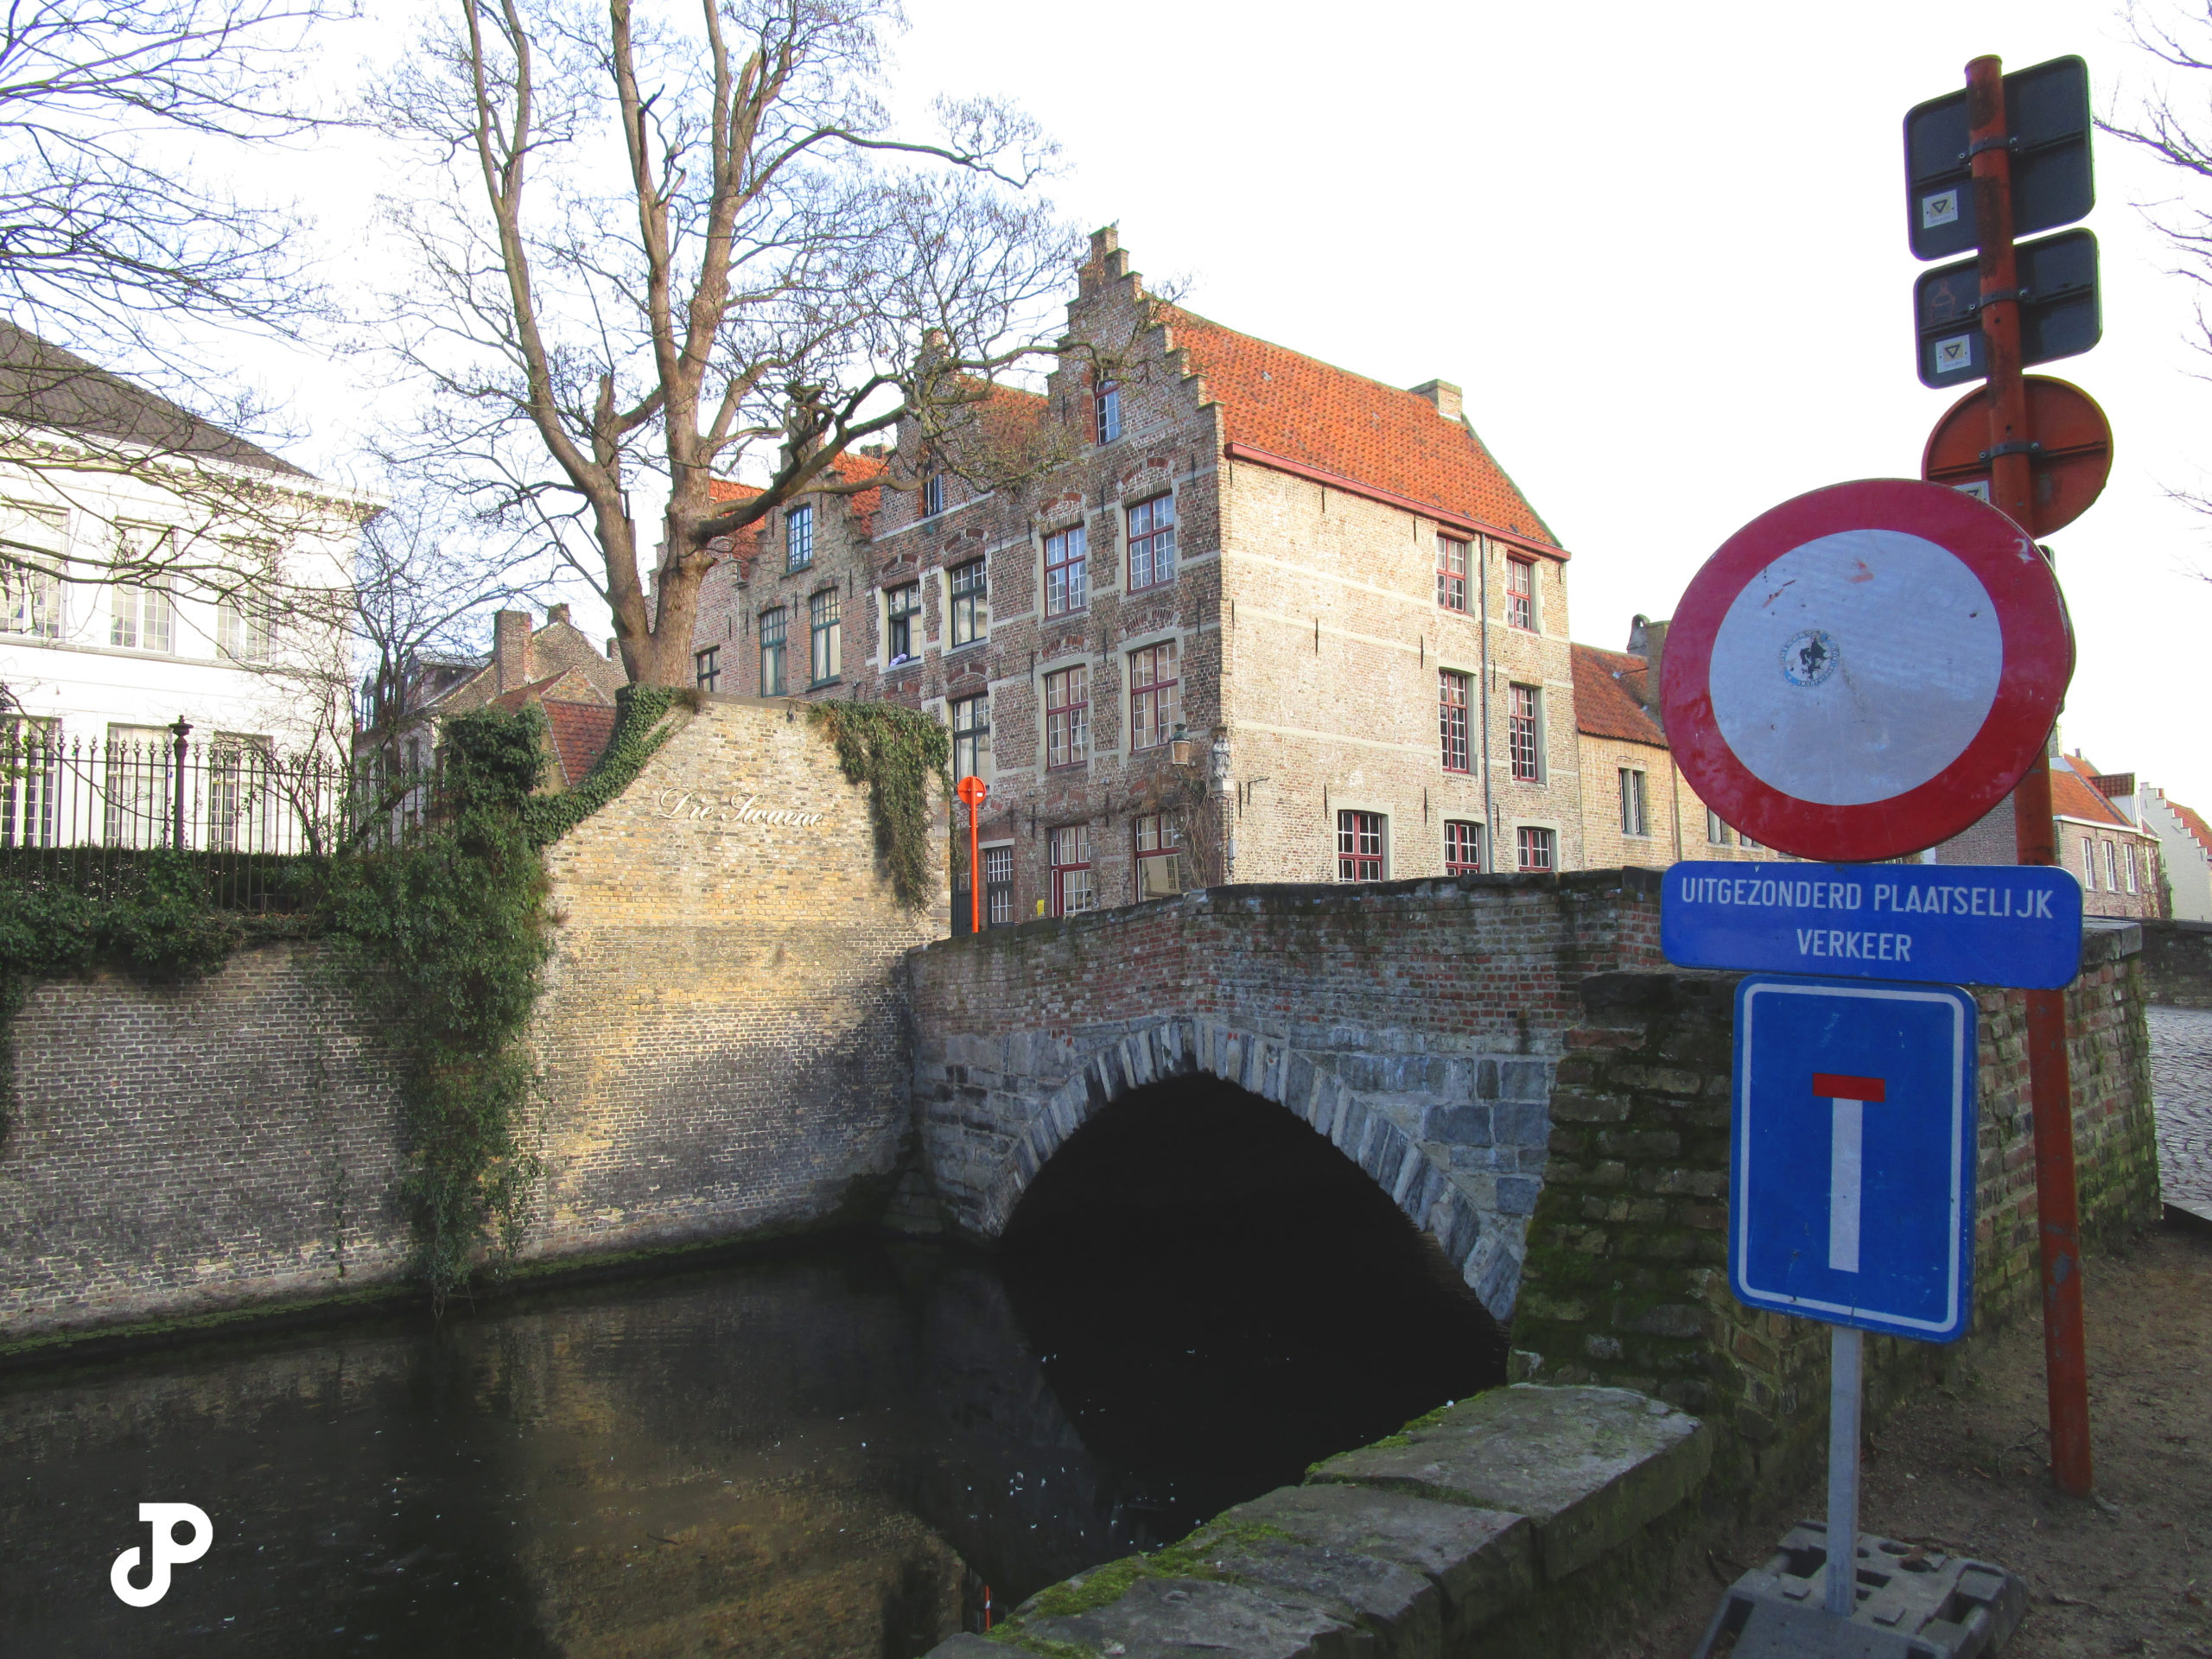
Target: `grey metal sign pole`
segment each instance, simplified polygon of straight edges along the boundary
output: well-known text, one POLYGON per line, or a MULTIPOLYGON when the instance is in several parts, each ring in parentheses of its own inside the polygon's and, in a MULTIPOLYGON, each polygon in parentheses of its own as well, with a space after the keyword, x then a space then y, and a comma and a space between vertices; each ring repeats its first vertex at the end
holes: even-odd
POLYGON ((1831 1326, 1832 1346, 1825 1611, 1840 1618, 1849 1618, 1855 1607, 1859 1526, 1859 1449, 1862 1406, 1863 1332, 1840 1325, 1831 1326))

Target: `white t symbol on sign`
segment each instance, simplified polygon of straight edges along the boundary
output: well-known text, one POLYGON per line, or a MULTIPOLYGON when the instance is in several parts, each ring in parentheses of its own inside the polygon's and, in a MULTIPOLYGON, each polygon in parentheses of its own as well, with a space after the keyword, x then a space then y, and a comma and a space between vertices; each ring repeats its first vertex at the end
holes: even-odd
POLYGON ((1882 1103, 1886 1096, 1884 1079, 1842 1074, 1815 1073, 1811 1092, 1831 1101, 1832 1113, 1828 1266, 1835 1271, 1859 1273, 1862 1210, 1863 1146, 1863 1108, 1867 1103, 1882 1103))

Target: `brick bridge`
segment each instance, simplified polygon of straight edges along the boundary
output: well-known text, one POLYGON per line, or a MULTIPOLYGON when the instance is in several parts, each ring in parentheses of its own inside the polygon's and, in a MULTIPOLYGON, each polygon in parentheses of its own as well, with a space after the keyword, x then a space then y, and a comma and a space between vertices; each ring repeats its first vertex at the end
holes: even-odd
POLYGON ((997 1238, 1044 1164, 1094 1115, 1129 1093, 1178 1077, 1212 1076, 1281 1106, 1351 1157, 1441 1249, 1502 1325, 1512 1313, 1551 1134, 1550 1103, 1558 1064, 1584 1011, 1577 987, 1592 973, 1658 967, 1658 873, 1630 869, 1548 877, 1478 877, 1372 885, 1243 887, 936 943, 912 955, 918 1041, 915 1084, 923 1171, 956 1231, 981 1242, 997 1238))

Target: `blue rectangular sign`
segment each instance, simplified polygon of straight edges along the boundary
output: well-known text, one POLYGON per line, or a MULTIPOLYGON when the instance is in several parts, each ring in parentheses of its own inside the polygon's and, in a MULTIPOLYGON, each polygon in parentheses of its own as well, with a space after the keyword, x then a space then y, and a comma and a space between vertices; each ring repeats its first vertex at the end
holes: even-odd
POLYGON ((1732 1291, 1754 1307, 1924 1341, 1951 1342, 1964 1333, 1972 1318, 1975 1181, 1977 1007, 1970 994, 1956 987, 1752 975, 1737 988, 1732 1137, 1729 1271, 1732 1291))
POLYGON ((2083 902, 2078 881, 2063 868, 2037 866, 1847 865, 1683 861, 1673 865, 1663 877, 1661 945, 1668 960, 1678 966, 2044 988, 2063 988, 2079 974, 2083 902))

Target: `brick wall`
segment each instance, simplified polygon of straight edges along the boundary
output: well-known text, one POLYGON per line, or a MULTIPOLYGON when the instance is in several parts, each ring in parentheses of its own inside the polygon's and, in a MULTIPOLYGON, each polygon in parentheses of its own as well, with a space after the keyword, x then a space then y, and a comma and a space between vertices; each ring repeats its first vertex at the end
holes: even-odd
MULTIPOLYGON (((1518 1370, 1551 1382, 1601 1382, 1653 1390, 1713 1421, 1731 1433, 1732 1453, 1760 1468, 1808 1457, 1825 1432, 1826 1332, 1819 1324, 1745 1309, 1727 1291, 1726 1245, 1733 975, 1669 972, 1599 976, 1580 987, 1588 1020, 1568 1035, 1552 1103, 1553 1154, 1533 1222, 1512 1335, 1518 1370)), ((2080 1192, 2085 1236, 2095 1241, 2156 1221, 2159 1209, 2139 960, 2124 931, 2092 935, 2068 1001, 2080 1192)), ((2032 1308, 2039 1294, 2031 1122, 2027 1096, 2023 993, 1980 989, 1976 1330, 1989 1331, 2032 1308)), ((1929 1345, 1870 1338, 1870 1371, 1877 1399, 1936 1357, 1929 1345)))
MULTIPOLYGON (((539 1258, 797 1229, 874 1211, 887 1189, 909 1134, 903 954, 939 931, 944 899, 917 913, 899 906, 877 855, 865 791, 844 782, 830 747, 794 704, 717 697, 683 723, 629 791, 547 852, 556 947, 533 1039, 544 1085, 536 1133, 546 1173, 524 1254, 539 1258), (746 817, 753 809, 820 815, 813 824, 766 824, 746 817)), ((410 1245, 396 1191, 402 1166, 399 1113, 385 1050, 348 1000, 323 947, 286 943, 242 952, 202 983, 163 989, 115 976, 37 987, 16 1022, 18 1126, 0 1147, 0 1321, 10 1335, 344 1290, 401 1274, 410 1245)))
POLYGON ((2192 1008, 2212 1007, 2212 923, 2167 919, 2145 921, 2140 925, 2144 944, 2142 959, 2146 999, 2152 1003, 2192 1008))
POLYGON ((387 1054, 338 983, 322 947, 288 941, 242 952, 204 982, 163 989, 112 975, 36 986, 14 1023, 17 1121, 0 1148, 0 1330, 16 1336, 59 1324, 123 1319, 376 1282, 400 1270, 408 1249, 405 1223, 393 1198, 399 1172, 398 1110, 387 1054))

